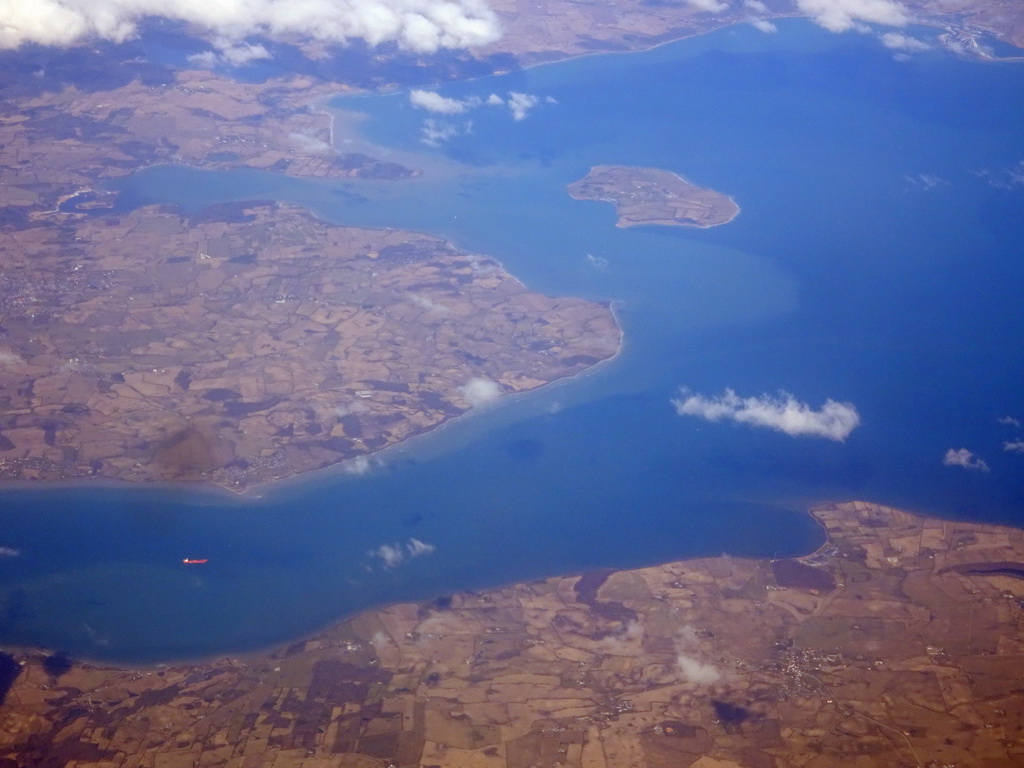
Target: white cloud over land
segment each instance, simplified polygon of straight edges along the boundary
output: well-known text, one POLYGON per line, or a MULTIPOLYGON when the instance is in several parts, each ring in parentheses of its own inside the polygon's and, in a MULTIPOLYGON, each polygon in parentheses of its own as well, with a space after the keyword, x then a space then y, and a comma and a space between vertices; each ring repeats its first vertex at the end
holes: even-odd
POLYGON ((501 385, 490 379, 479 377, 471 380, 465 385, 459 388, 459 392, 471 407, 478 407, 493 402, 502 396, 503 392, 501 385))
POLYGON ((695 629, 687 624, 680 629, 675 641, 677 657, 677 665, 683 679, 692 684, 700 686, 709 686, 718 682, 723 678, 723 674, 717 667, 701 660, 701 655, 706 654, 709 649, 699 649, 702 644, 695 629))
POLYGON ((860 423, 860 417, 853 404, 829 399, 816 411, 807 404, 796 400, 793 395, 783 392, 778 396, 764 395, 756 397, 740 397, 731 389, 726 389, 721 396, 709 397, 692 393, 687 388, 681 388, 678 398, 671 401, 679 415, 696 416, 712 422, 729 420, 758 427, 773 429, 792 436, 807 436, 824 438, 839 442, 844 441, 860 423))
POLYGON ((797 0, 798 9, 820 26, 833 32, 842 32, 854 29, 865 29, 864 23, 902 27, 909 23, 910 15, 902 5, 894 0, 797 0))
POLYGON ((188 56, 188 62, 204 68, 213 68, 219 65, 226 65, 236 67, 241 67, 254 61, 271 58, 269 51, 262 45, 243 42, 238 43, 228 40, 218 39, 213 43, 218 52, 206 51, 188 56))
POLYGON ((201 0, 0 0, 0 49, 12 49, 27 43, 65 46, 100 38, 120 43, 136 35, 138 23, 147 17, 161 17, 195 25, 222 48, 236 45, 252 34, 280 40, 298 36, 328 42, 339 42, 360 38, 372 45, 393 41, 404 49, 427 54, 442 48, 465 48, 494 42, 500 35, 497 18, 482 0, 234 0, 223 2, 201 0))
POLYGON ((721 680, 722 676, 721 672, 712 665, 704 663, 693 657, 680 652, 677 656, 677 663, 683 679, 694 684, 704 686, 711 685, 721 680))

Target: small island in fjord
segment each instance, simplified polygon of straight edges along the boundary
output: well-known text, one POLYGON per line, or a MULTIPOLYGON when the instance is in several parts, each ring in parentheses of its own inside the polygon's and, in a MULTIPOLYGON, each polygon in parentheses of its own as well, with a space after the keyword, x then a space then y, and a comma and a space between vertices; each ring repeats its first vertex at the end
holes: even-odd
POLYGON ((705 228, 727 223, 738 215, 740 208, 731 198, 713 190, 702 188, 671 172, 659 169, 622 166, 594 166, 585 177, 568 185, 568 193, 573 199, 612 202, 618 214, 617 226, 655 225, 686 226, 705 228))

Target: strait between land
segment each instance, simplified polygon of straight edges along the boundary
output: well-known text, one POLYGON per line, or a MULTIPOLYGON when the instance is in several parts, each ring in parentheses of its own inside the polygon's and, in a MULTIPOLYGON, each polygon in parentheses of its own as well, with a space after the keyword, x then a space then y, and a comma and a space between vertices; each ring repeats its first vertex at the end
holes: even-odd
MULTIPOLYGON (((452 249, 412 233, 342 236, 334 252, 345 266, 303 261, 326 228, 293 211, 280 214, 289 242, 276 239, 265 208, 246 213, 258 219, 196 223, 153 209, 106 217, 102 182, 162 162, 212 169, 247 167, 301 177, 407 180, 421 171, 357 152, 339 152, 331 116, 310 107, 339 92, 398 84, 398 73, 427 72, 437 82, 601 51, 636 50, 750 19, 741 5, 710 15, 688 4, 622 2, 614 7, 560 0, 529 4, 499 0, 494 5, 506 34, 486 50, 430 60, 390 51, 368 56, 343 77, 288 75, 252 84, 211 72, 167 67, 98 47, 34 52, 0 80, 0 254, 6 266, 0 283, 0 480, 105 477, 120 479, 206 479, 236 489, 358 456, 421 431, 466 408, 458 392, 476 377, 496 382, 502 392, 523 390, 575 372, 614 353, 619 334, 606 307, 545 299, 519 290, 510 278, 468 276, 437 261, 402 256, 404 275, 390 259, 384 276, 427 321, 429 339, 396 322, 409 314, 396 293, 380 304, 367 276, 366 253, 407 245, 421 255, 444 250, 458 264, 452 249), (343 291, 359 318, 320 323, 309 312, 340 312, 342 308, 293 273, 285 290, 269 283, 307 263, 324 279, 359 278, 343 291), (452 294, 453 280, 468 288, 496 278, 506 292, 497 304, 452 294), (293 372, 312 363, 317 372, 318 392, 301 391, 293 372), (453 339, 460 322, 490 331, 460 347, 453 339), (387 327, 395 346, 372 350, 375 322, 387 327), (350 374, 329 374, 329 364, 357 359, 350 374), (439 344, 433 363, 423 362, 421 342, 439 344), (122 253, 116 266, 99 247, 122 253), (255 291, 253 305, 241 300, 242 291, 255 291), (288 266, 274 262, 286 250, 288 266)), ((729 220, 732 202, 709 191, 685 190, 650 169, 604 169, 612 175, 586 194, 617 202, 621 224, 653 223, 707 226, 729 220)), ((989 34, 1020 43, 1024 10, 999 3, 913 1, 907 6, 917 21, 949 28, 943 40, 953 51, 985 58, 980 39, 989 34)), ((795 12, 786 3, 758 3, 761 22, 795 12)), ((313 61, 331 55, 321 46, 295 41, 313 61)))
POLYGON ((0 680, 7 695, 0 709, 0 764, 13 766, 295 768, 614 768, 743 768, 908 766, 1009 768, 1024 761, 1024 534, 1022 530, 920 517, 873 505, 852 502, 813 510, 828 534, 826 545, 806 558, 769 561, 718 557, 634 570, 558 577, 490 591, 455 594, 421 605, 399 605, 366 613, 266 656, 152 670, 116 670, 35 654, 0 655, 0 680))

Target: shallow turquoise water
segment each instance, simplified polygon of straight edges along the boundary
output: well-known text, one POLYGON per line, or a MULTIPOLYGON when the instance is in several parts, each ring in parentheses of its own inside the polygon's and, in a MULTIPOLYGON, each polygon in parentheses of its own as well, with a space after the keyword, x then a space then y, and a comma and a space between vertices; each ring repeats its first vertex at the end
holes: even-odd
POLYGON ((9 643, 37 643, 96 658, 156 661, 262 646, 301 634, 367 606, 601 566, 630 566, 701 555, 767 556, 805 552, 820 542, 820 530, 802 511, 817 500, 861 498, 947 516, 1024 525, 1024 456, 1001 450, 1020 433, 996 422, 1001 415, 1023 417, 1020 288, 1024 283, 1024 187, 1011 174, 1024 157, 1024 68, 963 62, 936 52, 898 63, 870 35, 835 36, 796 21, 772 37, 739 27, 639 54, 593 57, 445 87, 444 95, 462 99, 523 91, 540 101, 522 122, 494 106, 443 119, 462 133, 433 149, 419 142, 425 113, 411 107, 406 92, 340 100, 339 108, 364 112, 363 136, 403 157, 414 152, 429 170, 422 179, 402 184, 302 182, 253 172, 207 173, 172 167, 150 169, 123 183, 126 204, 165 200, 196 207, 221 200, 274 197, 299 203, 338 223, 423 229, 497 258, 534 290, 615 300, 627 336, 622 356, 593 374, 505 403, 385 454, 383 468, 362 478, 327 475, 271 490, 262 501, 232 502, 187 489, 7 491, 0 499, 1 543, 23 553, 0 561, 0 639, 9 643), (615 228, 611 206, 570 200, 563 189, 595 163, 661 166, 735 197, 743 212, 733 223, 710 230, 615 228), (829 398, 855 403, 864 422, 844 444, 676 416, 669 402, 681 384, 710 396, 730 386, 745 396, 783 389, 816 407, 829 398), (383 544, 406 544, 414 538, 435 548, 390 569, 369 553, 383 544), (989 473, 942 466, 946 449, 968 447, 988 462, 989 473), (181 567, 180 557, 195 552, 211 559, 202 569, 181 567))

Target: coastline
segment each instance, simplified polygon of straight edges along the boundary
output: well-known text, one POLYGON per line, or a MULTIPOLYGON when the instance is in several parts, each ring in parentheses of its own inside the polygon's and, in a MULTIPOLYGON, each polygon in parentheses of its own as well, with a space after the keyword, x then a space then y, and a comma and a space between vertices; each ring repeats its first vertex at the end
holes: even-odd
POLYGON ((436 765, 446 768, 482 764, 516 768, 523 743, 555 743, 602 759, 591 766, 687 764, 705 755, 707 765, 788 765, 790 755, 814 753, 839 766, 871 744, 873 760, 897 764, 918 753, 966 766, 970 754, 1020 755, 1014 737, 983 714, 1012 705, 1024 639, 1001 630, 1020 620, 1024 580, 1000 575, 999 565, 1024 559, 1024 529, 944 520, 860 501, 817 505, 809 510, 829 533, 815 554, 789 558, 700 557, 626 569, 592 570, 369 609, 287 643, 255 651, 153 665, 92 663, 20 649, 5 659, 0 756, 28 762, 38 755, 77 755, 78 766, 100 766, 118 753, 145 764, 187 765, 217 761, 231 765, 249 755, 272 755, 279 764, 436 765), (842 723, 822 737, 822 725, 842 723))
MULTIPOLYGON (((703 568, 710 563, 735 561, 753 564, 768 564, 781 560, 790 560, 817 566, 822 558, 835 558, 836 530, 841 532, 859 519, 867 519, 871 528, 878 526, 870 520, 891 517, 917 527, 936 526, 945 529, 991 530, 1011 532, 1024 543, 1024 526, 952 520, 924 512, 910 511, 863 500, 819 501, 804 509, 802 513, 815 522, 822 535, 822 542, 811 551, 789 557, 751 556, 730 554, 693 556, 649 563, 627 568, 600 568, 582 571, 572 570, 540 577, 541 581, 577 579, 591 573, 622 574, 673 569, 677 567, 703 568)), ((298 645, 317 643, 323 635, 333 633, 366 617, 396 609, 429 606, 451 596, 445 593, 428 596, 413 603, 402 601, 376 604, 351 613, 337 616, 317 627, 286 640, 273 642, 265 646, 198 656, 189 656, 151 663, 75 657, 74 663, 89 669, 126 672, 221 667, 263 663, 298 645)), ((0 652, 25 659, 62 653, 60 649, 28 645, 0 645, 0 652)), ((526 588, 533 582, 510 581, 479 589, 470 589, 456 594, 467 598, 476 595, 499 594, 526 588)), ((332 466, 316 472, 338 469, 332 466)))
MULTIPOLYGON (((411 604, 402 601, 382 603, 335 617, 313 630, 262 647, 245 649, 236 653, 222 652, 208 655, 183 657, 155 663, 121 662, 114 660, 77 657, 73 660, 85 667, 100 670, 136 671, 228 666, 240 663, 259 663, 297 644, 315 642, 323 635, 336 630, 360 618, 393 608, 408 605, 427 605, 447 595, 437 594, 411 604)), ((540 580, 575 579, 594 572, 623 573, 668 568, 678 565, 724 560, 734 560, 753 563, 770 562, 778 558, 722 554, 715 556, 707 555, 649 563, 629 568, 601 568, 583 571, 575 570, 543 576, 540 580)), ((802 512, 820 527, 824 541, 817 547, 803 555, 796 555, 791 559, 802 560, 814 557, 827 550, 831 543, 831 538, 823 519, 816 514, 816 510, 832 511, 845 505, 863 504, 877 506, 869 502, 820 502, 802 512)), ((23 657, 59 654, 62 649, 39 646, 0 645, 0 652, 23 657)), ((461 594, 469 595, 501 592, 526 586, 528 582, 512 581, 477 590, 468 590, 461 594)), ((338 472, 340 464, 312 471, 316 473, 338 472)), ((310 479, 303 475, 282 480, 278 483, 288 483, 310 479)), ((924 514, 907 513, 923 519, 937 519, 924 514)), ((393 449, 404 447, 405 442, 388 448, 393 449)), ((411 439, 426 437, 429 433, 424 433, 411 439)), ((233 498, 236 502, 242 498, 240 494, 233 498)), ((558 382, 569 382, 573 377, 558 382)), ((589 370, 575 376, 588 374, 589 370)), ((270 483, 276 489, 277 483, 270 483)))
POLYGON ((569 198, 579 201, 608 203, 614 207, 617 218, 615 226, 621 228, 648 226, 662 226, 706 229, 730 223, 740 214, 741 208, 732 196, 694 183, 679 173, 664 168, 599 164, 591 167, 585 176, 567 184, 566 189, 569 198), (728 217, 704 216, 711 221, 703 222, 689 217, 679 218, 681 206, 688 213, 692 206, 711 210, 718 213, 716 204, 727 200, 732 209, 728 217), (650 214, 647 209, 652 208, 660 212, 663 207, 673 207, 676 213, 670 218, 650 214), (652 195, 649 188, 654 184, 661 184, 660 192, 652 195), (667 184, 679 185, 675 189, 667 184))
MULTIPOLYGON (((680 222, 659 223, 657 222, 628 222, 622 223, 618 220, 615 225, 618 228, 624 229, 633 227, 652 226, 661 226, 680 227, 694 229, 708 229, 727 224, 735 220, 740 214, 742 210, 732 197, 727 195, 723 195, 733 202, 737 210, 726 220, 709 224, 699 224, 680 222)), ((611 203, 614 201, 608 200, 601 201, 611 203)))
POLYGON ((285 490, 290 487, 317 480, 336 480, 339 476, 354 480, 384 467, 373 468, 364 473, 354 473, 345 466, 363 458, 371 460, 379 456, 382 462, 385 454, 397 453, 417 449, 421 443, 445 433, 440 431, 450 426, 460 425, 474 417, 499 411, 504 407, 520 403, 534 395, 547 394, 557 387, 568 386, 585 377, 602 373, 604 369, 619 359, 625 346, 625 338, 614 301, 607 304, 620 331, 620 342, 614 354, 577 373, 552 380, 536 388, 504 394, 497 400, 478 407, 472 407, 463 413, 448 418, 403 440, 358 457, 287 477, 254 484, 246 489, 236 492, 238 498, 251 498, 258 500, 270 493, 285 490))
POLYGON ((198 493, 229 506, 238 506, 247 501, 258 501, 271 492, 282 491, 294 485, 318 481, 332 481, 344 476, 354 480, 369 472, 354 472, 347 467, 360 460, 383 460, 384 455, 408 449, 433 436, 449 425, 510 405, 533 394, 546 393, 558 385, 566 385, 585 377, 599 372, 618 358, 622 350, 621 342, 615 354, 575 374, 553 380, 533 389, 510 393, 502 396, 499 401, 467 410, 461 414, 447 418, 400 441, 370 452, 326 466, 241 487, 210 481, 131 480, 105 477, 79 477, 44 480, 0 480, 0 494, 10 491, 17 492, 45 493, 53 490, 62 491, 79 488, 136 491, 144 493, 198 493))
MULTIPOLYGON (((620 346, 613 357, 602 361, 591 367, 573 376, 557 379, 536 389, 514 394, 522 394, 539 393, 559 383, 567 383, 573 381, 577 376, 592 373, 606 362, 609 362, 617 357, 622 350, 622 343, 620 340, 620 346)), ((439 429, 447 424, 454 424, 464 416, 469 416, 472 412, 468 411, 458 416, 452 417, 425 431, 388 447, 394 450, 407 449, 410 445, 414 438, 421 438, 433 433, 435 429, 439 429)), ((320 470, 315 470, 278 481, 270 481, 267 486, 275 486, 279 483, 287 483, 293 481, 303 481, 315 473, 325 472, 340 467, 340 463, 320 470)), ((496 409, 503 404, 510 404, 514 395, 507 395, 486 410, 496 409)), ((369 455, 383 454, 385 448, 381 450, 369 455)), ((135 486, 135 483, 127 482, 127 486, 135 486)), ((251 491, 259 486, 252 486, 251 491)), ((211 484, 212 487, 223 487, 211 484)), ((72 485, 75 481, 69 481, 72 485)), ((520 398, 516 398, 517 403, 520 398)), ((199 484, 201 488, 204 484, 199 484)))
MULTIPOLYGON (((322 467, 242 486, 219 483, 215 481, 124 479, 109 477, 76 477, 42 480, 0 479, 0 495, 5 491, 43 493, 53 490, 63 491, 79 488, 138 490, 142 493, 170 493, 185 492, 209 495, 213 501, 219 500, 232 507, 247 501, 258 501, 268 493, 286 489, 294 485, 346 477, 357 480, 364 472, 352 472, 352 463, 360 461, 381 461, 385 453, 407 450, 447 426, 516 403, 530 395, 550 392, 552 387, 569 385, 583 377, 599 373, 620 357, 625 345, 625 336, 615 302, 595 302, 607 307, 619 332, 619 342, 613 354, 574 374, 554 379, 534 388, 504 394, 497 401, 477 407, 471 407, 462 413, 445 419, 420 431, 412 433, 404 439, 369 452, 322 467)), ((506 271, 503 264, 492 258, 504 273, 521 286, 526 287, 518 278, 506 271)))
MULTIPOLYGON (((400 230, 390 227, 347 227, 326 221, 307 208, 271 200, 270 205, 293 211, 297 226, 307 219, 319 229, 346 231, 358 234, 371 242, 375 233, 387 234, 391 240, 405 238, 435 243, 453 258, 485 259, 493 275, 474 278, 466 289, 469 298, 480 293, 488 280, 498 280, 507 299, 530 302, 543 299, 538 307, 554 307, 561 301, 565 308, 557 310, 557 320, 552 317, 559 353, 549 358, 535 352, 523 342, 514 341, 489 356, 494 360, 495 371, 484 375, 507 377, 506 388, 514 394, 520 391, 528 392, 587 370, 586 364, 593 360, 599 362, 616 357, 621 349, 623 331, 619 319, 607 303, 565 296, 561 297, 547 297, 530 289, 497 259, 459 249, 452 239, 422 231, 400 230), (599 335, 584 330, 593 321, 598 321, 599 335), (590 358, 577 360, 572 355, 586 353, 590 358), (519 370, 522 376, 514 375, 519 370)), ((243 497, 263 494, 265 485, 294 476, 308 474, 310 470, 301 464, 293 466, 288 462, 279 468, 294 470, 283 475, 273 470, 257 473, 251 479, 240 473, 229 473, 224 481, 194 476, 181 485, 171 479, 164 488, 187 487, 217 487, 243 497)), ((341 458, 349 452, 348 460, 371 457, 388 447, 399 444, 410 437, 429 432, 453 418, 451 413, 466 408, 457 396, 450 407, 420 411, 413 409, 404 421, 405 425, 391 441, 365 452, 340 451, 340 457, 329 466, 344 464, 341 458), (417 426, 419 422, 428 421, 438 417, 436 423, 417 426), (417 416, 423 412, 429 415, 423 420, 417 416), (403 436, 404 428, 410 431, 403 436)), ((131 486, 140 481, 148 485, 161 481, 144 479, 149 472, 145 463, 140 469, 122 468, 106 478, 92 476, 76 467, 78 477, 63 479, 58 474, 71 474, 65 470, 49 471, 50 477, 39 480, 7 480, 2 486, 20 489, 37 485, 81 483, 91 485, 109 479, 116 485, 131 486)), ((494 312, 499 329, 511 327, 497 307, 485 302, 473 310, 482 313, 494 312)), ((453 369, 442 377, 441 390, 452 394, 460 382, 457 371, 453 369)), ((413 365, 429 363, 422 369, 429 372, 438 366, 414 354, 410 359, 413 365)), ((388 267, 397 275, 410 274, 407 267, 400 264, 388 267)), ((18 465, 12 462, 11 474, 18 472, 18 465)), ((497 338, 501 339, 501 333, 495 331, 497 338)), ((237 202, 244 205, 247 201, 243 199, 237 202)), ((357 442, 350 447, 359 447, 357 442)))
MULTIPOLYGON (((522 67, 523 71, 542 66, 601 56, 622 55, 649 52, 678 42, 703 36, 736 26, 749 25, 758 20, 769 22, 800 20, 815 24, 810 16, 793 13, 766 13, 754 18, 748 18, 726 21, 698 31, 693 31, 649 44, 623 50, 603 50, 574 53, 565 52, 563 56, 532 62, 522 67)), ((960 56, 976 62, 997 64, 1004 63, 1011 64, 1024 62, 1024 52, 1020 56, 1008 57, 990 56, 979 50, 977 43, 969 50, 960 50, 947 46, 944 41, 940 41, 944 50, 951 55, 960 56)), ((949 34, 966 31, 965 27, 952 25, 948 19, 924 19, 914 17, 907 26, 917 26, 949 34)), ((1008 39, 1006 31, 987 28, 977 28, 980 32, 1003 44, 1024 50, 1008 39)), ((464 82, 471 82, 477 78, 473 78, 464 82)))

